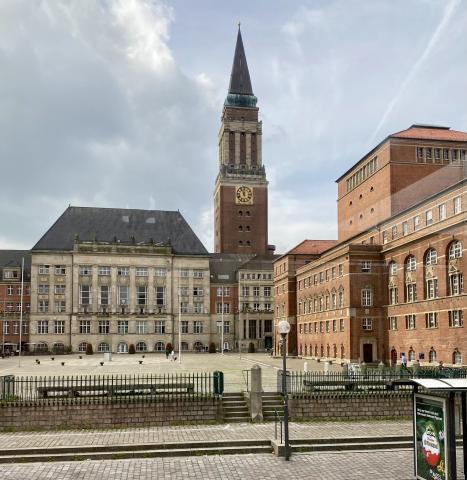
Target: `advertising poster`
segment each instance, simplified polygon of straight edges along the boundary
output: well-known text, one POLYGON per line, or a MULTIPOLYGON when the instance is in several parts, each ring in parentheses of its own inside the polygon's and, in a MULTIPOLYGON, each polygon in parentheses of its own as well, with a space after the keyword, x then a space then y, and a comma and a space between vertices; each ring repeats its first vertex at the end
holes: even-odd
POLYGON ((446 480, 448 471, 445 432, 446 419, 445 414, 446 412, 444 399, 422 395, 415 395, 414 417, 416 438, 415 445, 416 478, 423 480, 446 480))

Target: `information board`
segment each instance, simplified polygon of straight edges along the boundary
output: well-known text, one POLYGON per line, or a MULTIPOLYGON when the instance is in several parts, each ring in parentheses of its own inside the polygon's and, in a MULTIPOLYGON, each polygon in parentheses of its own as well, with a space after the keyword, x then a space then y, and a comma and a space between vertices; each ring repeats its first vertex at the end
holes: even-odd
POLYGON ((415 464, 416 478, 422 480, 445 480, 449 478, 448 473, 446 427, 446 400, 442 398, 419 394, 415 394, 414 404, 415 440, 415 464))

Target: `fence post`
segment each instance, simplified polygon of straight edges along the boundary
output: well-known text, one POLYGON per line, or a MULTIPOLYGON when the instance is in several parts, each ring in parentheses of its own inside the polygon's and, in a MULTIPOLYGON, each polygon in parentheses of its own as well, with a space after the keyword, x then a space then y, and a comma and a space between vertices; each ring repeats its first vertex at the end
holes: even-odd
POLYGON ((254 422, 260 422, 263 420, 262 403, 262 371, 260 365, 254 365, 251 369, 251 378, 250 401, 250 410, 251 420, 254 422))

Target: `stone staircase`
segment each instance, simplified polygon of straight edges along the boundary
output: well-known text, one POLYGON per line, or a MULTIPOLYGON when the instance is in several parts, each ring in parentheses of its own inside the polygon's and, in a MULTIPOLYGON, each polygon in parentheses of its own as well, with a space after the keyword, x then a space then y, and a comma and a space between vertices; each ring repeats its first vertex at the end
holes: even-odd
POLYGON ((244 393, 224 393, 222 400, 223 413, 224 417, 224 421, 228 423, 239 422, 250 422, 250 416, 247 404, 244 397, 244 393))
POLYGON ((273 421, 275 417, 275 413, 277 410, 278 415, 282 418, 284 414, 284 401, 282 396, 280 393, 272 392, 263 392, 262 398, 263 421, 273 421))

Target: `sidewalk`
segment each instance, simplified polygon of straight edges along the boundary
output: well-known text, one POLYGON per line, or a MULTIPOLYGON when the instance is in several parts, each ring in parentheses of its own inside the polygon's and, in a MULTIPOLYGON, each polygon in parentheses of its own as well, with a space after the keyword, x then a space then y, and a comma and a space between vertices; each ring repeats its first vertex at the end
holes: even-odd
MULTIPOLYGON (((0 433, 0 450, 40 447, 42 448, 64 446, 117 445, 139 444, 150 443, 229 440, 264 439, 269 440, 274 437, 274 422, 257 424, 245 423, 236 424, 203 425, 104 430, 82 430, 43 432, 0 433)), ((412 421, 363 421, 361 422, 330 422, 290 423, 290 439, 372 437, 377 436, 383 437, 412 434, 412 421)))

